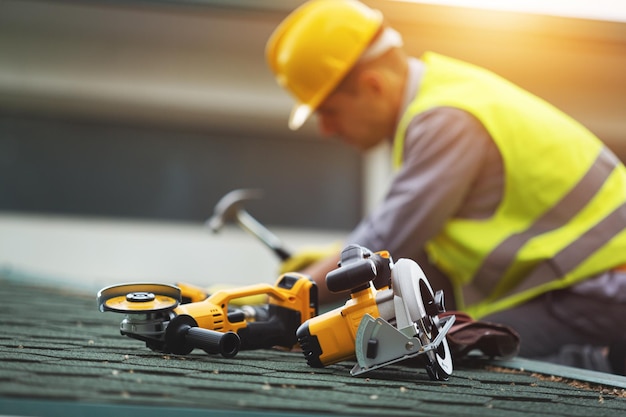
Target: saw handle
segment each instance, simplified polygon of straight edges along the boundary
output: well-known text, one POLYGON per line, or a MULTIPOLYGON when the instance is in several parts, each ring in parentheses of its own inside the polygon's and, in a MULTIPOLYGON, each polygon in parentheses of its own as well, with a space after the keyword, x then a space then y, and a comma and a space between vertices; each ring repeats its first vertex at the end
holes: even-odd
POLYGON ((340 292, 350 290, 357 291, 367 287, 369 282, 376 278, 376 271, 374 263, 368 259, 363 259, 346 265, 342 265, 341 267, 329 272, 326 277, 326 284, 329 291, 334 292, 340 292))
POLYGON ((384 251, 382 252, 372 253, 365 249, 356 245, 349 245, 342 253, 342 257, 339 268, 329 272, 326 277, 326 285, 330 292, 340 292, 348 290, 354 293, 368 288, 370 280, 376 289, 390 286, 391 268, 392 261, 388 252, 384 251))

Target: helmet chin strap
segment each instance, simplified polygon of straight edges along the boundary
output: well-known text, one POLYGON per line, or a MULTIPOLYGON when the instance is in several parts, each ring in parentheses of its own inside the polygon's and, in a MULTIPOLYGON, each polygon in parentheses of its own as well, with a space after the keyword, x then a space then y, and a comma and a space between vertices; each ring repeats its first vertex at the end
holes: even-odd
POLYGON ((403 40, 401 35, 395 30, 389 27, 387 27, 362 54, 357 63, 363 63, 379 57, 392 48, 398 48, 403 46, 403 40))

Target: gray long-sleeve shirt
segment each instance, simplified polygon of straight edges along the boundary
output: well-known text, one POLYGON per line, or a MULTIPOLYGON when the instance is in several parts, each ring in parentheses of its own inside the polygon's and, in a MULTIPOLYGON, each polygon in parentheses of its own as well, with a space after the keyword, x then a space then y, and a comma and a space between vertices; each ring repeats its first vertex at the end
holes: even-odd
MULTIPOLYGON (((495 144, 481 123, 470 114, 460 109, 441 107, 420 114, 409 124, 404 144, 404 163, 395 175, 383 202, 352 232, 348 239, 349 243, 358 243, 373 250, 388 250, 396 257, 414 257, 421 249, 426 241, 435 235, 450 217, 473 218, 485 218, 493 214, 501 198, 504 181, 501 156, 495 144)), ((409 75, 404 100, 404 107, 408 106, 417 93, 423 68, 421 61, 412 59, 409 64, 409 75)))

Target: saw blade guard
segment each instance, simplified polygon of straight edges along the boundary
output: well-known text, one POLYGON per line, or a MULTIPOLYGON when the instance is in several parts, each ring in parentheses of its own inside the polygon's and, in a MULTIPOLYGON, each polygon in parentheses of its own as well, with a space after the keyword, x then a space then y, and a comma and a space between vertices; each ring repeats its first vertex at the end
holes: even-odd
POLYGON ((392 272, 392 287, 394 295, 394 304, 396 316, 396 321, 398 329, 402 329, 410 326, 422 319, 426 316, 426 310, 423 301, 422 290, 433 292, 422 270, 416 263, 406 259, 400 259, 396 264, 392 272))
MULTIPOLYGON (((413 326, 416 331, 415 335, 421 340, 423 345, 429 345, 436 339, 441 330, 441 324, 438 317, 439 313, 445 311, 443 305, 437 303, 431 286, 424 273, 417 263, 408 259, 399 259, 392 271, 392 286, 394 293, 394 304, 398 329, 402 331, 413 326)), ((452 358, 447 340, 445 336, 435 350, 427 352, 424 358, 426 368, 432 380, 447 380, 453 369, 452 358)), ((442 304, 444 297, 437 297, 442 304)))

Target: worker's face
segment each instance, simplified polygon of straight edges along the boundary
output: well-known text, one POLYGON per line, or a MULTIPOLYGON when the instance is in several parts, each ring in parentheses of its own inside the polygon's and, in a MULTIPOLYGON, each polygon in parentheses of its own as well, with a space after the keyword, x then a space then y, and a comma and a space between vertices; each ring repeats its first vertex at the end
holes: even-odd
POLYGON ((366 89, 358 88, 349 90, 337 90, 326 99, 318 109, 316 113, 321 134, 327 137, 337 137, 346 143, 362 150, 367 150, 377 145, 385 138, 386 134, 384 119, 384 115, 380 107, 379 98, 366 89))

